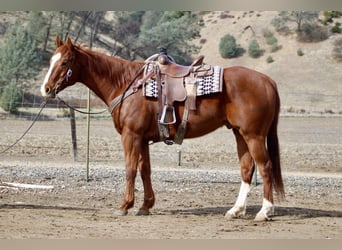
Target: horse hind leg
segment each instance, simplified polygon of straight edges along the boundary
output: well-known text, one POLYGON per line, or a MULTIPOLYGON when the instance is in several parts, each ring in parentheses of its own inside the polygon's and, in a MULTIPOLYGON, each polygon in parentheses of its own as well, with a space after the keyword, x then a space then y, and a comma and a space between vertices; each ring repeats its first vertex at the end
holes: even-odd
POLYGON ((239 193, 236 201, 234 205, 231 209, 227 211, 225 217, 229 219, 237 218, 245 215, 246 209, 246 202, 248 194, 250 190, 254 169, 254 162, 252 157, 248 149, 248 147, 244 139, 240 134, 237 129, 233 129, 237 144, 237 149, 241 167, 241 184, 239 193))
POLYGON ((250 137, 248 141, 247 140, 248 147, 252 156, 258 167, 259 172, 263 180, 263 202, 261 210, 257 214, 254 221, 261 221, 270 220, 270 216, 272 216, 274 212, 273 199, 273 187, 272 168, 272 164, 267 150, 265 144, 265 138, 261 136, 254 137, 250 137))

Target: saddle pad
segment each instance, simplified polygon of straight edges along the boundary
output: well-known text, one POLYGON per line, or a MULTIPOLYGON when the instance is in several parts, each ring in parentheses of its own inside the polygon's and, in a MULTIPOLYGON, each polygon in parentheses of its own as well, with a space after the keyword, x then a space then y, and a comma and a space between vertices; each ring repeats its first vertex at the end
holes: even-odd
MULTIPOLYGON (((200 96, 207 95, 215 93, 222 92, 223 69, 219 66, 214 66, 213 69, 213 73, 210 75, 202 77, 197 77, 197 81, 196 83, 197 85, 196 96, 200 96)), ((147 80, 143 89, 144 89, 144 96, 157 98, 158 94, 157 83, 155 79, 151 78, 151 79, 147 80)))

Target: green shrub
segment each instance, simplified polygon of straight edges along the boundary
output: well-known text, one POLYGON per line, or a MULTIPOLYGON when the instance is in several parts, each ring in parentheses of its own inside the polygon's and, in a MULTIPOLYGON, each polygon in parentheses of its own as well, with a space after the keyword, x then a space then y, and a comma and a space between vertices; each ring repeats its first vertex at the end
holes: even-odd
POLYGON ((12 113, 18 112, 17 111, 17 109, 19 105, 21 102, 21 93, 19 89, 15 83, 13 82, 6 86, 1 94, 0 102, 0 106, 6 111, 12 113))
POLYGON ((271 52, 275 52, 282 48, 282 46, 280 45, 278 45, 278 41, 276 37, 274 36, 272 32, 266 29, 266 30, 263 31, 263 35, 265 39, 267 44, 271 46, 270 47, 271 52))
POLYGON ((277 17, 271 20, 271 24, 275 29, 277 32, 283 35, 289 35, 291 32, 288 26, 286 26, 286 21, 282 18, 277 17))
POLYGON ((271 52, 275 52, 281 49, 282 47, 282 45, 274 44, 272 45, 271 46, 271 52))
POLYGON ((278 40, 272 35, 271 37, 267 37, 266 39, 266 43, 269 45, 277 44, 278 40))
POLYGON ((303 56, 304 54, 304 52, 300 49, 297 50, 297 55, 299 56, 303 56))
POLYGON ((274 62, 273 58, 270 56, 268 56, 266 60, 267 63, 271 63, 274 62))
POLYGON ((267 29, 266 29, 264 30, 263 31, 263 35, 265 38, 270 37, 274 36, 273 35, 273 33, 267 29))
POLYGON ((303 42, 317 42, 322 41, 327 39, 329 35, 328 32, 328 28, 324 26, 321 26, 317 24, 306 23, 302 25, 302 30, 299 32, 297 37, 298 41, 303 42))
POLYGON ((338 18, 342 16, 342 11, 324 11, 323 13, 324 17, 323 24, 326 25, 333 22, 333 18, 338 18))
POLYGON ((282 19, 278 17, 277 17, 273 19, 272 18, 271 23, 277 32, 281 31, 285 25, 285 21, 282 19))
POLYGON ((263 50, 260 47, 257 41, 255 39, 253 40, 249 43, 248 52, 248 54, 253 58, 257 58, 261 56, 263 54, 263 50))
POLYGON ((232 58, 236 56, 237 54, 238 49, 235 38, 231 35, 229 34, 227 34, 220 39, 219 48, 220 55, 224 58, 232 58))
POLYGON ((336 22, 334 26, 331 28, 331 32, 334 33, 341 33, 341 26, 340 28, 341 24, 342 23, 336 22))
POLYGON ((276 38, 274 37, 273 33, 268 30, 265 30, 263 35, 264 35, 265 40, 266 38, 266 42, 268 45, 272 45, 277 43, 278 42, 276 38))

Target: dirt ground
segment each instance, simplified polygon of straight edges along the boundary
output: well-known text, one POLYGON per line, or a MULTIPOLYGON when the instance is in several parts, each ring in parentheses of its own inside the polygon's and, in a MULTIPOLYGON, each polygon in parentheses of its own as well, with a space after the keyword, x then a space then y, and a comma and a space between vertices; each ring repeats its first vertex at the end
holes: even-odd
MULTIPOLYGON (((4 182, 13 182, 46 185, 52 185, 53 190, 0 187, 0 238, 5 239, 40 238, 75 239, 82 238, 137 239, 166 239, 170 238, 215 239, 309 238, 320 239, 333 238, 342 240, 342 117, 281 117, 279 127, 283 173, 287 196, 284 201, 275 201, 275 215, 270 222, 254 223, 253 218, 260 208, 262 201, 262 183, 254 187, 249 195, 247 213, 245 217, 229 221, 224 218, 224 214, 234 203, 239 191, 239 172, 234 139, 231 131, 220 129, 209 135, 196 139, 185 141, 182 146, 167 146, 161 143, 151 146, 152 171, 153 182, 156 195, 156 203, 149 216, 134 216, 143 200, 142 182, 137 178, 135 207, 124 217, 115 217, 114 210, 122 201, 124 186, 124 168, 119 136, 114 131, 110 120, 93 122, 92 128, 90 182, 85 181, 83 137, 79 137, 79 157, 77 162, 73 162, 69 146, 65 146, 70 139, 70 128, 67 121, 42 121, 37 123, 25 140, 5 155, 0 156, 0 180, 4 182)), ((0 120, 2 137, 0 144, 14 140, 18 134, 13 133, 26 127, 27 121, 0 120)), ((85 125, 82 121, 78 123, 78 134, 82 136, 85 125)))

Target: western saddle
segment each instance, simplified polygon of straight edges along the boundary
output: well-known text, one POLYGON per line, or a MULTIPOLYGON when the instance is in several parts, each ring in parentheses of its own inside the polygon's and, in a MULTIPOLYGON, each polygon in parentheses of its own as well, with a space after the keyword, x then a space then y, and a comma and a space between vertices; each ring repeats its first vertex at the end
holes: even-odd
POLYGON ((212 67, 203 63, 204 56, 202 55, 198 57, 188 66, 178 64, 167 54, 166 49, 161 49, 160 53, 153 56, 146 60, 147 64, 152 64, 152 70, 146 73, 145 70, 145 76, 139 80, 139 85, 144 83, 154 77, 157 83, 159 111, 158 116, 158 124, 160 139, 160 141, 164 141, 166 144, 170 144, 174 143, 181 144, 185 135, 189 112, 189 110, 196 110, 196 84, 198 76, 204 76, 212 73, 212 67), (173 104, 176 101, 181 102, 185 101, 185 107, 182 120, 177 130, 177 132, 173 141, 169 141, 169 125, 176 123, 176 119, 175 110, 173 104))

